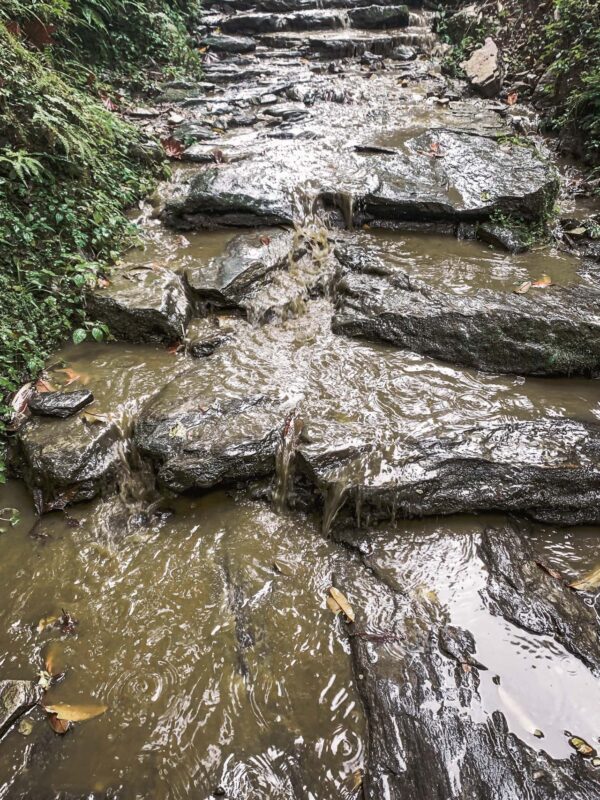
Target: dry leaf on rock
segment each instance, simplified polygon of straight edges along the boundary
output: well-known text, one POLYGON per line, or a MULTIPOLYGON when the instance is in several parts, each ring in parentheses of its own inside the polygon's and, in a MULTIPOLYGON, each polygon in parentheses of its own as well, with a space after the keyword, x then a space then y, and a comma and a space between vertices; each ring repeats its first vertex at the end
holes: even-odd
POLYGON ((341 611, 349 622, 355 622, 355 615, 352 607, 343 593, 336 588, 332 586, 329 590, 330 597, 327 600, 328 607, 336 614, 341 611))

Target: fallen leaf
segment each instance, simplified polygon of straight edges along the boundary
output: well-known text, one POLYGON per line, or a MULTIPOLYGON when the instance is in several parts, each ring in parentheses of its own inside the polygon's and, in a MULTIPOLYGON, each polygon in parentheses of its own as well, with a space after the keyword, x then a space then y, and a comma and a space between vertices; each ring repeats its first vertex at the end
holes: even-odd
POLYGON ((33 386, 31 382, 28 382, 21 387, 13 397, 11 401, 11 406, 18 415, 26 412, 28 408, 28 402, 33 392, 33 386))
POLYGON ((167 155, 171 158, 180 159, 182 154, 185 150, 185 146, 179 141, 173 137, 167 137, 169 138, 162 139, 161 143, 167 155))
POLYGON ((58 642, 54 641, 48 644, 44 656, 44 671, 54 679, 61 675, 64 671, 62 662, 63 654, 61 646, 58 642))
POLYGON ((39 634, 49 627, 53 626, 58 621, 59 617, 56 615, 52 616, 48 616, 43 618, 39 621, 36 629, 39 634))
POLYGON ((568 587, 576 591, 587 592, 591 592, 600 588, 600 567, 596 568, 570 584, 568 587))
POLYGON ((536 729, 533 731, 533 735, 537 738, 540 739, 544 738, 544 734, 540 729, 536 729))
POLYGON ((63 735, 67 733, 71 726, 70 721, 66 720, 59 719, 56 714, 49 714, 48 719, 49 723, 54 732, 60 735, 63 735))
POLYGON ((171 354, 177 354, 183 348, 183 344, 179 341, 174 343, 168 347, 167 348, 167 352, 171 354))
POLYGON ((360 769, 356 769, 352 775, 352 789, 355 790, 359 789, 363 783, 363 771, 360 769))
POLYGON ((107 288, 111 285, 110 280, 104 277, 100 276, 97 280, 97 286, 100 288, 107 288))
POLYGON ((263 246, 268 246, 271 242, 271 238, 267 236, 261 236, 260 239, 261 244, 265 245, 263 246))
POLYGON ((211 154, 216 164, 217 163, 223 163, 225 159, 225 157, 223 151, 219 149, 216 149, 211 152, 211 154))
POLYGON ((118 110, 118 105, 105 93, 100 94, 100 99, 105 108, 109 111, 114 112, 118 110))
POLYGON ((444 154, 442 153, 441 148, 439 142, 432 142, 430 145, 430 156, 438 158, 443 158, 444 154))
POLYGON ((507 97, 506 103, 510 106, 514 106, 518 101, 519 96, 517 92, 511 92, 507 97))
POLYGON ((336 615, 337 615, 343 611, 340 606, 334 598, 328 595, 326 602, 329 609, 336 615))
POLYGON ((108 706, 95 704, 83 705, 74 705, 63 703, 58 703, 51 705, 45 706, 45 710, 52 715, 56 715, 59 721, 75 722, 86 721, 101 715, 108 710, 108 706))
MULTIPOLYGON (((355 614, 345 595, 335 587, 331 586, 329 590, 331 598, 336 602, 340 609, 344 614, 348 621, 353 622, 355 621, 355 614)), ((329 607, 332 608, 332 606, 328 603, 329 607)))
POLYGON ((67 367, 65 368, 61 368, 56 370, 56 372, 64 373, 68 379, 64 386, 66 387, 70 385, 75 382, 79 382, 83 385, 87 385, 90 380, 90 376, 84 373, 77 373, 72 369, 67 367))
POLYGON ((529 291, 532 286, 532 282, 530 281, 526 281, 514 290, 514 293, 519 294, 525 294, 529 291))
POLYGON ((560 572, 550 566, 542 561, 536 560, 535 562, 537 566, 553 578, 557 580, 562 581, 563 577, 560 572))
POLYGON ((94 412, 93 411, 85 410, 80 415, 80 419, 87 424, 91 425, 100 424, 108 419, 107 415, 94 412))
POLYGON ((584 758, 591 758, 597 756, 597 751, 590 745, 586 741, 581 738, 576 736, 572 736, 568 741, 569 745, 575 749, 579 755, 580 755, 584 758))
POLYGON ((56 388, 52 384, 41 378, 35 383, 35 388, 38 393, 44 393, 55 392, 56 388))
POLYGON ((472 671, 472 667, 470 664, 466 663, 463 663, 461 664, 463 672, 467 673, 471 673, 472 671))
POLYGON ((553 285, 553 282, 550 276, 543 274, 540 279, 532 283, 531 286, 535 288, 546 288, 553 285))
POLYGON ((38 18, 34 17, 24 22, 22 26, 22 31, 31 44, 38 49, 42 49, 47 46, 51 46, 55 43, 52 36, 56 29, 55 24, 45 23, 38 18))

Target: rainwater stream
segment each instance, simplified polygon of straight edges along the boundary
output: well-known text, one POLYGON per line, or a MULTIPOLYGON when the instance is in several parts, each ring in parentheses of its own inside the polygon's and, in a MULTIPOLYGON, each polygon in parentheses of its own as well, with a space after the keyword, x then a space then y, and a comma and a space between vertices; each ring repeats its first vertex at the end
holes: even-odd
MULTIPOLYGON (((365 717, 353 676, 348 626, 326 606, 328 588, 337 580, 363 623, 376 629, 381 599, 360 557, 324 533, 319 510, 289 510, 282 485, 275 505, 265 501, 262 482, 176 497, 157 493, 136 459, 120 493, 37 517, 25 487, 14 479, 0 489, 0 507, 18 507, 22 520, 0 537, 0 678, 35 678, 50 651, 66 673, 64 681, 50 690, 46 702, 103 703, 109 711, 59 738, 38 708, 31 713, 32 729, 15 727, 0 743, 0 798, 117 797, 126 800, 179 800, 225 796, 236 800, 357 798, 365 753, 365 717), (64 608, 79 621, 74 636, 38 626, 41 619, 59 615, 64 608)), ((49 361, 48 372, 57 386, 66 385, 65 365, 95 394, 94 413, 109 416, 129 432, 144 404, 194 362, 203 371, 208 391, 231 392, 249 373, 300 401, 299 409, 307 441, 367 439, 382 448, 402 437, 420 438, 468 428, 477 422, 531 420, 552 416, 600 422, 598 382, 581 378, 541 379, 483 373, 438 362, 407 351, 332 334, 332 301, 322 295, 267 325, 256 325, 238 315, 219 314, 218 326, 232 335, 215 357, 195 362, 185 349, 117 342, 67 345, 49 361)), ((500 709, 519 738, 559 759, 570 756, 565 729, 593 742, 600 736, 600 685, 583 664, 547 637, 535 636, 490 613, 479 595, 485 571, 475 548, 483 527, 504 525, 504 517, 458 517, 392 521, 371 531, 371 560, 387 581, 410 593, 427 593, 452 623, 472 631, 477 641, 477 658, 494 668, 482 674, 481 703, 473 712, 480 720, 500 709)), ((329 234, 338 241, 348 237, 374 250, 383 265, 462 296, 484 288, 510 293, 520 284, 546 274, 561 286, 582 281, 581 261, 552 245, 539 246, 522 255, 510 255, 485 244, 430 232, 338 229, 329 234)), ((129 253, 127 264, 160 264, 178 272, 218 254, 238 231, 172 232, 146 214, 142 226, 145 246, 129 253)), ((598 565, 598 530, 529 525, 528 535, 538 553, 569 579, 598 565)), ((401 122, 402 129, 428 124, 428 111, 401 122)), ((284 452, 279 477, 294 466, 284 452)), ((389 135, 380 144, 398 146, 402 137, 389 135)))

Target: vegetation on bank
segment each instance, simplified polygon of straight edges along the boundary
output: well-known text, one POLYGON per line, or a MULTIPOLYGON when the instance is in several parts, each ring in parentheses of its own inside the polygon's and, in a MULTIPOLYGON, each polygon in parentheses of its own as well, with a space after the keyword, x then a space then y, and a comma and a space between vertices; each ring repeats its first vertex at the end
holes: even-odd
MULTIPOLYGON (((196 58, 187 29, 197 12, 197 0, 0 0, 0 435, 10 415, 8 397, 28 378, 40 370, 48 354, 70 334, 79 342, 89 335, 100 340, 106 331, 86 319, 82 301, 83 287, 104 267, 116 260, 135 234, 123 212, 151 189, 165 170, 162 149, 110 110, 112 84, 139 81, 141 76, 186 72, 196 68, 196 58)), ((3 473, 0 455, 0 481, 3 473)))
POLYGON ((593 167, 600 165, 600 3, 596 0, 487 0, 469 3, 445 2, 440 7, 440 33, 455 46, 449 55, 447 67, 451 71, 458 72, 460 62, 482 43, 486 36, 492 35, 502 48, 507 75, 507 90, 513 84, 519 85, 520 94, 531 97, 541 111, 547 128, 558 133, 566 149, 582 157, 593 167), (459 8, 473 5, 478 12, 460 25, 453 23, 453 15, 459 8))

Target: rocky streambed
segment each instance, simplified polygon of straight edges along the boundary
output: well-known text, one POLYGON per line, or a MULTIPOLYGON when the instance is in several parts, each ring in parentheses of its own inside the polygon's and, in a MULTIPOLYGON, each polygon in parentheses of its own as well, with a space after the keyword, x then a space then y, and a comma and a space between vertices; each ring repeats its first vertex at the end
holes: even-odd
POLYGON ((117 341, 68 346, 51 360, 11 441, 14 479, 0 494, 10 521, 1 537, 0 670, 0 798, 311 798, 597 798, 600 793, 600 658, 594 579, 568 586, 596 565, 600 491, 598 246, 570 200, 562 240, 534 241, 560 194, 559 174, 540 140, 516 136, 528 117, 526 109, 480 98, 442 74, 428 9, 388 2, 206 2, 201 34, 207 46, 203 82, 165 85, 148 126, 171 138, 181 159, 173 178, 139 214, 145 243, 88 293, 89 314, 107 323, 117 341), (101 703, 104 713, 59 733, 43 708, 101 703))

